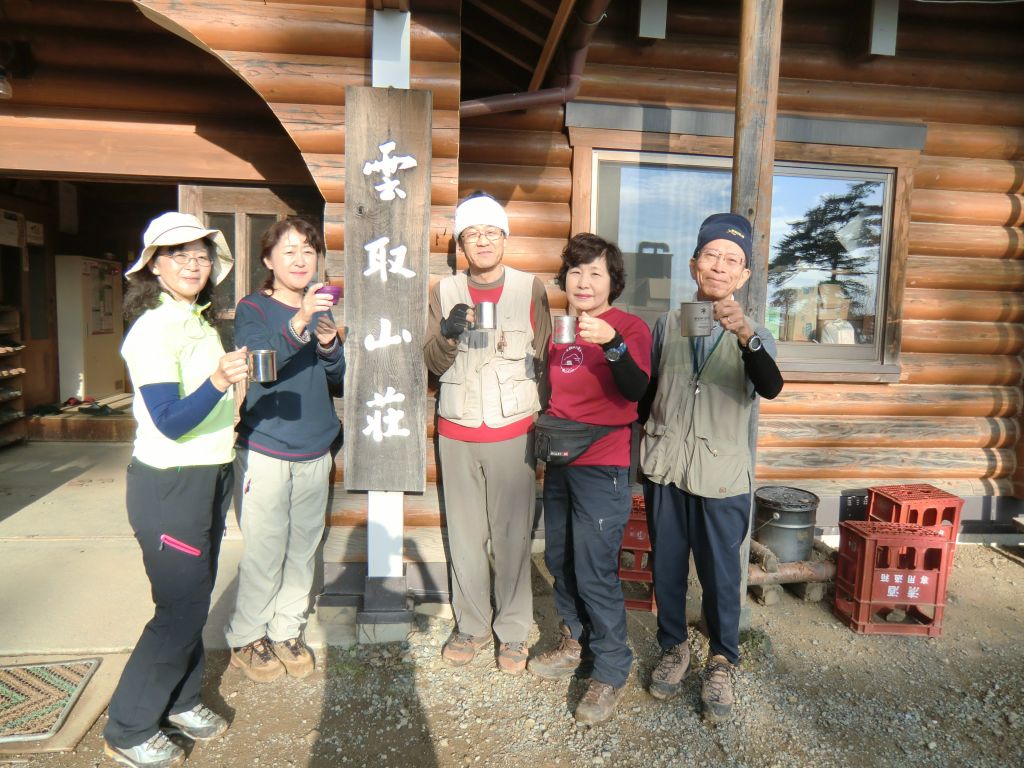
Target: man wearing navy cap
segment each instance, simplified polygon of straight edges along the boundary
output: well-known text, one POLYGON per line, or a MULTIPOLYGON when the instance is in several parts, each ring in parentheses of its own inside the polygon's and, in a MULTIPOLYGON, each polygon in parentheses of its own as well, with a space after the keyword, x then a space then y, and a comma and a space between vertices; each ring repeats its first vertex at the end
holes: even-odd
POLYGON ((652 675, 649 691, 657 699, 667 700, 678 694, 690 663, 686 616, 686 596, 689 560, 692 551, 703 593, 702 603, 710 641, 709 659, 703 673, 702 703, 705 716, 713 722, 729 719, 733 702, 734 669, 739 660, 740 551, 749 523, 752 464, 748 441, 749 422, 755 397, 773 398, 782 390, 782 377, 775 362, 776 342, 767 329, 745 316, 734 295, 750 278, 751 222, 738 214, 720 213, 708 217, 701 226, 689 270, 697 285, 696 300, 713 302, 716 325, 710 337, 683 337, 678 309, 660 317, 653 331, 651 408, 641 448, 641 464, 645 478, 645 496, 654 550, 654 587, 658 602, 658 641, 663 653, 652 675))

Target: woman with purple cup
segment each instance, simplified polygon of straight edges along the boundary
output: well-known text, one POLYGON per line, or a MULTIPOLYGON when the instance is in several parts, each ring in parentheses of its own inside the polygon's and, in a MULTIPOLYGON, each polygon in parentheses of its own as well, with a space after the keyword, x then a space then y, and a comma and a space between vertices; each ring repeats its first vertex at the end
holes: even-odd
POLYGON ((330 286, 316 280, 317 268, 326 251, 319 229, 302 218, 289 218, 273 224, 263 236, 261 257, 270 273, 260 290, 240 300, 235 315, 235 341, 252 349, 268 349, 276 352, 277 379, 269 382, 251 382, 240 414, 235 465, 236 509, 246 546, 240 564, 237 602, 226 631, 233 665, 255 682, 270 682, 285 673, 301 679, 312 673, 316 662, 302 638, 313 580, 315 553, 323 535, 333 446, 341 431, 331 395, 341 391, 345 366, 343 348, 330 310, 337 300, 330 286))

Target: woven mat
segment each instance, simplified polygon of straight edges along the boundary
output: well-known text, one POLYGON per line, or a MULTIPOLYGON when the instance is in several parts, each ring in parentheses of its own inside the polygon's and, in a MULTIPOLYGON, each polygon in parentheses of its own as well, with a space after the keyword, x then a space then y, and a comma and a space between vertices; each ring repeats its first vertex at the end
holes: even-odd
POLYGON ((100 664, 99 657, 42 664, 13 665, 0 667, 0 743, 46 740, 58 731, 91 677, 100 664))

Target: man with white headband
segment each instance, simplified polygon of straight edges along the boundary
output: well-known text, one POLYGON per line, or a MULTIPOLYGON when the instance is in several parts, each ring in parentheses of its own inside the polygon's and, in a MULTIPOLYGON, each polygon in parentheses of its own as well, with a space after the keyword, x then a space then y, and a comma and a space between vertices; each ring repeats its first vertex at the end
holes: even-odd
POLYGON ((552 325, 546 293, 540 279, 502 264, 509 225, 505 209, 489 194, 473 193, 456 208, 454 237, 469 267, 441 280, 431 291, 424 357, 428 369, 440 379, 437 428, 448 535, 452 599, 456 628, 442 650, 443 659, 453 667, 467 664, 497 636, 499 643, 498 668, 514 675, 525 671, 528 653, 527 636, 533 621, 530 564, 530 538, 535 515, 536 481, 532 431, 535 414, 539 411, 538 378, 543 370, 552 325), (494 304, 494 329, 475 328, 476 308, 485 301, 494 304), (491 568, 486 545, 490 538, 493 563, 493 612, 491 596, 491 568))

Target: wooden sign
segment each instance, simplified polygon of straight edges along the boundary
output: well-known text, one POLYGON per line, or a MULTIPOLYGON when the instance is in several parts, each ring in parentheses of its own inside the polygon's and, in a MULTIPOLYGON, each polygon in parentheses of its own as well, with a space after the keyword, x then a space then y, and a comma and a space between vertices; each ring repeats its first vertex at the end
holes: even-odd
POLYGON ((425 488, 426 435, 425 430, 426 372, 422 356, 427 307, 431 166, 431 92, 350 86, 346 88, 345 207, 345 306, 347 326, 345 396, 345 485, 347 490, 422 492, 425 488))

